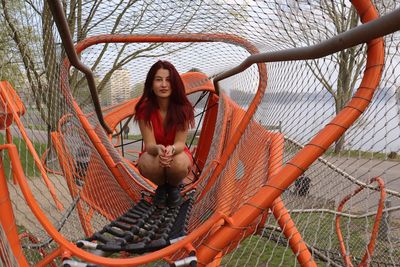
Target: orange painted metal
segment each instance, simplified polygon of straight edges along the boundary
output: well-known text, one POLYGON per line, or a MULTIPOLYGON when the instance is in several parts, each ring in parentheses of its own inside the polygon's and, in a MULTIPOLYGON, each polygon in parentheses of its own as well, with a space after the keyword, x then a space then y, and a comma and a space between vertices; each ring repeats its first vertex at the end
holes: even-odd
MULTIPOLYGON (((205 194, 215 183, 218 177, 224 169, 227 162, 240 140, 247 127, 253 116, 258 106, 261 101, 264 94, 266 88, 267 78, 267 74, 266 67, 264 63, 257 63, 258 68, 259 80, 259 85, 256 93, 248 108, 241 119, 240 122, 236 128, 234 133, 227 144, 226 149, 225 147, 224 152, 219 160, 219 165, 217 166, 209 179, 207 184, 203 190, 202 194, 200 194, 199 199, 201 199, 205 194)), ((254 46, 248 42, 246 49, 252 54, 259 53, 258 49, 254 46)))
POLYGON ((34 266, 37 267, 47 267, 50 265, 51 267, 56 266, 54 263, 54 259, 55 259, 61 255, 62 253, 62 251, 60 247, 57 248, 52 251, 52 252, 47 255, 39 262, 34 266))
MULTIPOLYGON (((71 195, 72 199, 74 199, 78 197, 79 192, 76 186, 73 176, 73 168, 70 162, 66 156, 68 154, 63 148, 62 143, 60 140, 59 134, 54 131, 51 135, 53 146, 56 152, 60 166, 64 175, 69 190, 71 195)), ((91 236, 94 232, 90 223, 90 220, 79 200, 77 204, 77 210, 79 218, 81 222, 82 228, 84 231, 86 236, 91 236)))
POLYGON ((184 248, 186 244, 207 233, 217 222, 223 218, 223 214, 216 213, 203 224, 183 239, 163 249, 146 255, 128 259, 116 259, 101 257, 85 251, 79 248, 74 244, 67 240, 65 238, 54 226, 43 212, 40 206, 36 202, 27 182, 24 176, 23 170, 16 147, 10 144, 9 149, 9 153, 13 168, 15 168, 17 175, 17 180, 20 186, 21 191, 33 213, 47 232, 60 246, 63 251, 69 251, 72 256, 78 256, 83 260, 97 264, 108 266, 135 266, 157 260, 175 253, 179 249, 184 248))
MULTIPOLYGON (((44 248, 39 248, 38 251, 40 255, 43 259, 39 262, 41 263, 36 264, 36 267, 43 266, 57 267, 57 266, 53 260, 59 255, 57 252, 57 250, 51 251, 53 252, 47 255, 46 250, 45 252, 44 248)), ((39 243, 39 240, 34 236, 33 235, 26 232, 19 234, 19 239, 28 238, 30 241, 31 242, 35 244, 39 243)))
POLYGON ((69 94, 68 84, 64 81, 69 80, 66 78, 68 73, 65 70, 69 68, 69 64, 67 60, 64 60, 64 71, 62 71, 60 80, 65 82, 61 82, 61 91, 67 98, 71 99, 71 103, 72 107, 76 112, 79 120, 88 137, 91 141, 94 147, 98 152, 101 156, 105 164, 121 187, 129 196, 134 202, 139 201, 140 197, 139 193, 129 186, 128 181, 126 181, 116 166, 115 163, 104 145, 92 126, 86 116, 82 111, 79 106, 73 98, 69 94))
MULTIPOLYGON (((20 266, 29 266, 29 265, 23 253, 19 239, 17 227, 15 223, 15 220, 12 206, 8 189, 6 177, 4 171, 3 159, 0 156, 0 215, 0 222, 10 245, 10 247, 16 259, 20 266)), ((8 150, 13 147, 16 150, 15 144, 6 144, 4 145, 0 145, 0 150, 8 150)), ((2 257, 5 257, 5 255, 0 255, 2 257)), ((0 254, 3 252, 0 249, 0 254)))
POLYGON ((15 100, 12 100, 9 92, 15 91, 8 82, 0 82, 0 94, 2 99, 7 103, 9 112, 12 112, 12 117, 26 143, 27 146, 34 160, 36 165, 39 170, 46 185, 56 205, 59 210, 63 210, 63 205, 58 199, 54 186, 48 177, 46 171, 41 163, 40 157, 38 155, 32 143, 29 138, 21 121, 20 120, 17 110, 15 110, 16 107, 12 104, 15 100))
MULTIPOLYGON (((6 140, 8 144, 12 144, 13 143, 13 139, 10 128, 8 126, 6 129, 6 140)), ((17 182, 15 176, 14 170, 12 170, 13 178, 12 177, 13 181, 13 185, 14 183, 16 186, 17 182)))
POLYGON ((24 107, 23 103, 16 92, 8 81, 0 81, 0 85, 3 91, 0 96, 0 129, 4 129, 11 125, 13 121, 14 117, 12 110, 14 110, 18 116, 23 116, 26 111, 25 107, 24 107), (6 99, 5 95, 9 96, 6 99))
MULTIPOLYGON (((208 238, 198 251, 199 262, 208 263, 238 235, 244 227, 252 223, 262 211, 270 207, 275 199, 319 156, 324 152, 327 147, 340 137, 344 131, 342 127, 349 127, 360 114, 352 108, 346 108, 335 119, 302 150, 298 154, 290 163, 277 172, 258 193, 231 217, 224 219, 229 222, 223 225, 208 238)), ((33 212, 45 229, 63 249, 70 251, 72 255, 77 255, 87 261, 99 264, 113 266, 121 266, 141 264, 161 258, 173 253, 198 237, 205 234, 214 224, 225 216, 218 213, 212 217, 182 240, 162 250, 132 259, 112 259, 100 257, 81 250, 64 238, 50 222, 35 201, 24 176, 16 148, 9 149, 12 163, 17 175, 18 182, 27 201, 33 212)), ((98 43, 107 42, 203 42, 227 41, 232 42, 232 38, 243 46, 243 39, 222 34, 218 35, 200 35, 189 35, 161 36, 106 36, 96 37, 78 45, 77 50, 84 47, 98 43)), ((237 131, 233 136, 206 187, 206 191, 214 185, 215 181, 223 169, 229 157, 236 147, 242 135, 249 123, 263 95, 266 84, 266 75, 265 64, 258 64, 260 75, 259 88, 252 102, 237 127, 237 131)), ((372 41, 368 54, 367 68, 360 88, 356 94, 365 98, 372 97, 374 89, 379 81, 383 59, 383 41, 372 41)), ((78 113, 78 117, 96 148, 102 156, 109 168, 126 192, 130 192, 130 188, 124 182, 121 174, 110 157, 106 149, 75 102, 73 102, 73 106, 78 113)), ((349 106, 364 110, 369 102, 354 98, 349 104, 349 106)), ((354 4, 359 10, 366 6, 364 2, 354 0, 354 4)), ((368 9, 363 11, 366 18, 377 16, 368 9)), ((245 45, 251 53, 257 53, 256 49, 250 44, 245 45)), ((62 85, 65 93, 67 84, 62 85)), ((132 198, 137 197, 132 193, 132 198)))
MULTIPOLYGON (((227 246, 240 232, 238 228, 248 225, 264 210, 270 207, 275 199, 292 183, 335 141, 339 139, 342 135, 361 114, 367 107, 380 80, 382 70, 384 61, 384 47, 382 38, 372 40, 368 44, 368 50, 366 68, 360 87, 357 91, 354 96, 363 98, 353 98, 343 110, 324 128, 312 139, 310 143, 297 153, 292 160, 288 163, 273 177, 268 181, 266 186, 260 189, 256 195, 243 205, 231 218, 234 223, 234 227, 228 226, 221 227, 214 235, 209 237, 198 249, 198 254, 199 262, 207 263, 212 261, 217 253, 227 246)), ((361 16, 362 21, 365 22, 378 17, 378 14, 370 1, 354 0, 352 3, 361 16)), ((239 130, 237 138, 240 138, 244 128, 239 130)), ((215 173, 219 175, 222 169, 215 173)), ((216 169, 225 164, 221 163, 216 169)), ((255 98, 261 93, 258 91, 255 98)), ((231 149, 226 152, 230 154, 231 149)))
POLYGON ((217 118, 218 108, 218 102, 219 96, 212 94, 209 99, 207 105, 207 111, 204 117, 202 130, 199 138, 195 155, 195 160, 200 170, 203 170, 204 166, 206 162, 211 145, 211 141, 215 130, 215 123, 217 118))
MULTIPOLYGON (((78 55, 86 48, 96 44, 105 43, 126 43, 130 42, 134 43, 145 42, 226 42, 244 47, 248 50, 250 54, 257 53, 258 51, 253 45, 246 40, 237 36, 226 34, 179 34, 175 35, 101 35, 88 38, 80 42, 76 46, 76 51, 78 55)), ((134 201, 138 201, 139 197, 128 185, 120 171, 116 168, 115 163, 110 156, 108 152, 95 132, 92 128, 85 115, 81 110, 70 94, 68 87, 67 80, 68 70, 70 66, 68 59, 64 59, 64 68, 61 72, 61 92, 69 99, 71 99, 72 108, 76 111, 79 119, 88 136, 91 140, 94 146, 103 159, 109 169, 122 188, 129 194, 134 201)), ((252 111, 247 113, 247 120, 249 121, 257 106, 261 99, 260 95, 255 97, 249 109, 252 111)), ((260 73, 260 77, 266 77, 265 64, 258 64, 260 73)), ((261 88, 265 88, 265 79, 260 79, 260 84, 261 88)), ((137 169, 135 171, 139 173, 137 169)))
MULTIPOLYGON (((279 197, 273 201, 271 210, 290 246, 293 252, 301 266, 317 266, 306 244, 302 238, 295 225, 288 211, 284 205, 283 200, 279 197)), ((270 163, 268 171, 268 177, 273 177, 277 175, 283 164, 284 138, 283 134, 276 133, 271 137, 270 158, 270 163)))
MULTIPOLYGON (((73 159, 67 155, 72 154, 68 149, 68 147, 62 134, 59 132, 57 133, 52 133, 52 136, 59 160, 60 165, 64 171, 64 175, 72 197, 75 199, 79 192, 80 201, 84 201, 89 207, 88 212, 84 212, 83 209, 80 217, 82 226, 88 236, 90 236, 92 232, 92 228, 90 225, 91 214, 94 209, 108 219, 113 220, 123 212, 129 208, 131 204, 130 199, 125 198, 123 199, 107 197, 110 190, 102 191, 103 188, 107 188, 103 183, 102 177, 97 177, 91 172, 98 169, 98 162, 92 158, 88 161, 87 171, 85 177, 84 186, 79 190, 76 185, 74 176, 78 175, 75 169, 76 167, 73 159), (93 192, 104 192, 101 194, 93 194, 93 192), (106 209, 107 205, 109 207, 114 207, 114 209, 106 209), (126 208, 122 212, 122 207, 126 208)), ((80 202, 78 202, 78 212, 80 208, 80 202)))
MULTIPOLYGON (((379 226, 381 221, 384 205, 386 194, 384 185, 384 181, 379 177, 375 177, 370 180, 368 184, 375 182, 377 182, 380 189, 380 197, 377 211, 374 222, 373 228, 371 234, 370 240, 368 244, 367 249, 359 265, 360 266, 369 266, 369 261, 372 257, 374 252, 375 245, 379 230, 379 226)), ((343 259, 346 265, 347 266, 352 267, 353 265, 349 256, 346 251, 345 242, 344 242, 340 227, 340 213, 336 217, 335 222, 336 230, 338 238, 343 259)), ((340 203, 337 210, 338 212, 342 211, 345 204, 349 199, 356 195, 364 189, 365 189, 365 186, 361 186, 352 193, 346 196, 340 203)))
MULTIPOLYGON (((115 130, 115 129, 120 122, 125 119, 132 116, 134 113, 134 108, 140 98, 135 98, 124 102, 115 107, 111 107, 109 111, 104 115, 104 119, 107 124, 111 130, 115 130)), ((208 91, 212 93, 215 93, 214 85, 212 83, 205 74, 197 72, 187 72, 180 75, 184 83, 185 89, 187 95, 197 92, 204 91, 208 91)))

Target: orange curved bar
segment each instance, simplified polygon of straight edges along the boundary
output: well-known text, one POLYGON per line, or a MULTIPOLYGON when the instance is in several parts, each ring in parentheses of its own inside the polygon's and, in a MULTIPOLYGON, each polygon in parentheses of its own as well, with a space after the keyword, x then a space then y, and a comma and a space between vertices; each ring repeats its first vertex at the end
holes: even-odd
MULTIPOLYGON (((79 193, 73 180, 73 176, 72 172, 73 172, 70 168, 71 164, 67 164, 69 159, 66 156, 66 150, 64 150, 60 136, 60 134, 54 131, 51 135, 53 146, 57 154, 58 160, 66 181, 68 188, 73 199, 77 197, 79 193)), ((87 215, 86 214, 85 210, 79 200, 77 203, 77 208, 78 216, 80 220, 82 228, 86 236, 89 236, 93 234, 92 228, 87 215)))
POLYGON ((119 122, 133 115, 134 113, 134 108, 138 102, 139 98, 135 98, 127 101, 117 106, 118 107, 111 108, 111 111, 108 111, 106 115, 104 115, 104 119, 105 121, 109 126, 111 130, 115 130, 116 126, 120 123, 119 122))
POLYGON ((57 171, 49 168, 47 165, 46 161, 48 154, 50 150, 48 147, 44 152, 41 157, 41 162, 46 171, 57 175, 62 175, 62 172, 61 171, 57 171))
POLYGON ((61 211, 63 210, 63 205, 58 199, 54 186, 48 177, 45 169, 41 163, 41 160, 38 155, 32 143, 29 138, 21 121, 18 114, 15 109, 11 103, 13 103, 12 101, 6 92, 7 88, 12 88, 10 84, 5 81, 0 81, 0 91, 1 97, 7 102, 5 103, 10 103, 9 108, 13 115, 13 118, 21 134, 24 139, 29 150, 34 160, 36 165, 39 170, 46 185, 54 201, 57 208, 61 211))
MULTIPOLYGON (((197 72, 189 72, 180 74, 185 87, 186 94, 188 95, 196 92, 203 91, 207 91, 213 93, 215 93, 214 85, 212 83, 209 79, 206 74, 197 72)), ((115 107, 111 107, 111 108, 104 117, 105 122, 109 126, 111 130, 115 130, 115 129, 119 122, 133 115, 134 113, 134 107, 139 100, 139 98, 135 98, 124 102, 115 107)))
MULTIPOLYGON (((6 130, 6 140, 8 144, 12 144, 13 143, 13 139, 11 131, 9 127, 7 127, 6 130)), ((13 180, 14 185, 18 184, 17 183, 15 176, 15 174, 14 170, 12 170, 13 180)))
MULTIPOLYGON (((52 267, 57 267, 56 265, 53 261, 54 259, 57 255, 57 253, 55 253, 56 250, 51 253, 52 254, 47 255, 46 250, 45 252, 44 248, 39 248, 38 251, 41 257, 45 259, 46 259, 46 264, 38 264, 35 266, 46 266, 50 265, 52 267)), ((36 244, 40 241, 33 235, 29 233, 25 232, 20 234, 19 235, 19 239, 28 238, 32 243, 36 244)), ((42 262, 43 260, 39 261, 42 262)))
MULTIPOLYGON (((360 262, 359 266, 368 266, 368 261, 372 258, 375 246, 375 243, 378 235, 379 227, 384 207, 384 203, 386 195, 383 178, 382 180, 380 177, 375 177, 370 180, 368 184, 370 184, 373 182, 377 182, 380 189, 380 197, 376 217, 375 215, 375 220, 371 234, 370 242, 368 243, 367 250, 364 255, 361 262, 360 262)), ((351 261, 350 256, 346 254, 346 250, 342 234, 340 228, 340 216, 339 213, 336 217, 335 222, 336 230, 338 238, 340 245, 341 252, 346 266, 352 267, 353 265, 351 261)), ((361 186, 350 194, 345 197, 340 203, 337 210, 339 212, 341 212, 345 204, 349 199, 357 194, 362 191, 365 187, 361 186)))
MULTIPOLYGON (((225 149, 223 154, 219 160, 219 165, 216 167, 207 184, 199 196, 198 200, 200 200, 216 182, 218 176, 220 175, 229 159, 231 154, 233 153, 235 149, 253 116, 258 106, 261 101, 266 89, 267 81, 267 76, 266 65, 263 63, 258 63, 259 77, 259 84, 258 89, 254 97, 240 122, 225 149)), ((251 54, 255 54, 259 53, 257 48, 250 43, 247 49, 251 54)))
MULTIPOLYGON (((236 227, 243 227, 250 224, 262 211, 271 206, 274 200, 292 183, 320 156, 326 151, 332 143, 340 138, 345 131, 362 113, 367 107, 371 100, 380 80, 384 62, 384 49, 383 38, 378 38, 368 42, 367 62, 366 69, 360 87, 346 107, 325 127, 311 140, 309 144, 299 151, 290 162, 285 165, 278 173, 267 182, 266 186, 262 188, 231 217, 234 222, 236 227)), ((209 237, 198 249, 198 255, 199 262, 208 263, 212 261, 216 254, 228 245, 230 240, 234 239, 236 235, 240 233, 237 229, 226 226, 219 229, 214 235, 209 237)), ((361 17, 363 23, 378 17, 377 12, 370 1, 358 0, 353 0, 352 2, 361 17)))
MULTIPOLYGON (((293 252, 301 266, 317 266, 306 244, 302 238, 293 221, 280 196, 274 200, 271 210, 281 229, 285 237, 286 237, 293 252)), ((283 159, 284 143, 284 139, 283 134, 277 133, 279 134, 272 134, 271 140, 270 157, 270 166, 268 170, 268 177, 272 177, 276 175, 282 167, 283 159)))
POLYGON ((46 267, 50 265, 51 267, 55 266, 54 267, 58 266, 54 263, 54 259, 62 254, 61 248, 59 247, 55 249, 45 257, 39 262, 34 266, 37 267, 46 267))
MULTIPOLYGON (((234 35, 224 34, 177 34, 175 35, 101 35, 88 38, 78 43, 75 48, 78 55, 86 48, 96 44, 103 43, 150 42, 227 42, 241 46, 248 50, 251 55, 259 51, 253 45, 243 38, 234 35)), ((91 129, 90 124, 78 105, 72 97, 67 89, 68 85, 62 82, 61 87, 62 93, 69 97, 70 96, 72 100, 72 107, 74 108, 83 127, 99 153, 103 158, 106 164, 121 186, 134 200, 138 197, 132 192, 113 161, 108 152, 95 132, 91 129)), ((236 143, 239 141, 241 134, 245 129, 256 109, 261 99, 266 86, 266 68, 263 62, 258 64, 260 74, 259 89, 244 117, 242 125, 239 129, 241 133, 237 135, 236 143)), ((68 74, 67 70, 71 67, 68 58, 64 60, 65 70, 61 72, 61 81, 65 81, 69 80, 65 78, 68 74)), ((230 151, 234 150, 235 144, 230 144, 230 151)), ((210 182, 215 182, 216 176, 210 182)), ((229 157, 225 156, 225 163, 229 157)), ((221 166, 219 171, 223 171, 221 166)))
POLYGON ((17 149, 15 145, 9 145, 7 146, 13 168, 15 168, 19 185, 28 205, 35 216, 39 221, 47 232, 60 246, 61 251, 68 251, 71 255, 80 257, 81 259, 92 263, 110 266, 135 266, 151 262, 173 254, 179 249, 184 248, 189 243, 195 240, 200 236, 204 236, 217 222, 224 218, 223 214, 216 213, 203 224, 183 239, 161 250, 138 257, 127 259, 123 259, 107 258, 95 255, 79 248, 74 244, 64 238, 64 237, 54 226, 48 219, 40 207, 36 202, 27 182, 24 178, 24 175, 21 163, 19 158, 17 149))
MULTIPOLYGON (((3 164, 3 159, 4 158, 0 157, 0 215, 0 222, 10 245, 10 247, 19 265, 24 267, 29 265, 22 251, 19 237, 17 227, 15 223, 15 219, 13 209, 11 202, 3 164)), ((8 149, 10 147, 16 145, 12 144, 6 144, 4 145, 0 145, 0 150, 8 149)), ((0 249, 0 257, 2 257, 2 252, 0 249)))
POLYGON ((93 45, 104 43, 144 43, 167 42, 173 43, 176 42, 225 42, 233 44, 239 45, 245 48, 250 52, 249 48, 253 47, 251 43, 244 39, 238 36, 231 34, 225 34, 221 33, 217 34, 209 33, 211 34, 189 33, 184 34, 160 35, 129 35, 107 34, 90 37, 78 43, 75 47, 77 54, 79 54, 85 49, 93 45))

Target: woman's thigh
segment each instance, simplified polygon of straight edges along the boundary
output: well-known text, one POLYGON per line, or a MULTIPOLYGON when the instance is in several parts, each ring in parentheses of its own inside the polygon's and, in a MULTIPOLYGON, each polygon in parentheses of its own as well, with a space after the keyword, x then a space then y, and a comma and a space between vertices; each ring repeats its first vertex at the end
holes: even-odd
POLYGON ((159 160, 159 158, 151 155, 146 152, 139 157, 138 164, 138 168, 141 174, 155 183, 159 185, 165 183, 164 170, 160 165, 159 160))
POLYGON ((192 165, 192 161, 189 157, 186 152, 182 152, 174 156, 173 160, 170 167, 166 169, 168 182, 174 185, 175 185, 179 184, 181 180, 185 178, 190 170, 192 165))

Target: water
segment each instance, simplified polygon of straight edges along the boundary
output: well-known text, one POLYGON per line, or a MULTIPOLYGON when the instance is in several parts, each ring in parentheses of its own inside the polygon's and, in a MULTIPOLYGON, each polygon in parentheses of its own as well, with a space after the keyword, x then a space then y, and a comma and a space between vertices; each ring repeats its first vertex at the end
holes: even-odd
MULTIPOLYGON (((278 125, 280 120, 282 127, 282 132, 287 136, 303 144, 307 143, 314 136, 332 119, 335 114, 333 101, 323 101, 319 100, 304 100, 288 103, 262 103, 259 107, 254 119, 264 125, 278 125)), ((400 124, 398 108, 394 99, 387 101, 381 101, 373 103, 346 133, 346 138, 345 149, 380 152, 388 153, 392 151, 396 152, 400 152, 400 124)), ((131 122, 129 126, 130 128, 130 134, 141 134, 137 123, 131 122)), ((194 114, 199 114, 202 109, 196 109, 194 114)), ((200 119, 200 115, 196 119, 196 126, 200 119)))
MULTIPOLYGON (((334 105, 332 101, 326 101, 303 100, 285 104, 279 103, 262 103, 259 108, 254 118, 264 125, 277 125, 280 120, 282 127, 282 132, 287 136, 294 139, 299 142, 305 144, 321 130, 335 115, 334 105)), ((364 113, 346 133, 346 138, 345 149, 380 152, 388 153, 392 151, 396 152, 400 151, 400 129, 399 112, 395 100, 373 102, 364 113)))

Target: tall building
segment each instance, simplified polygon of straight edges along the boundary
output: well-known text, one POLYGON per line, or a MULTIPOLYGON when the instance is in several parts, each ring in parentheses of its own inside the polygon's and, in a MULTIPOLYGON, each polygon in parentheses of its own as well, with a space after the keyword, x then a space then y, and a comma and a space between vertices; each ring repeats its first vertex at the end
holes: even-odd
POLYGON ((111 77, 110 82, 111 100, 111 104, 113 105, 121 102, 125 100, 129 99, 132 86, 131 85, 131 80, 130 73, 128 70, 124 69, 120 69, 116 70, 111 77))
POLYGON ((120 68, 115 71, 114 72, 103 90, 101 97, 101 102, 105 105, 114 105, 126 100, 130 98, 132 88, 130 72, 128 70, 120 68))

